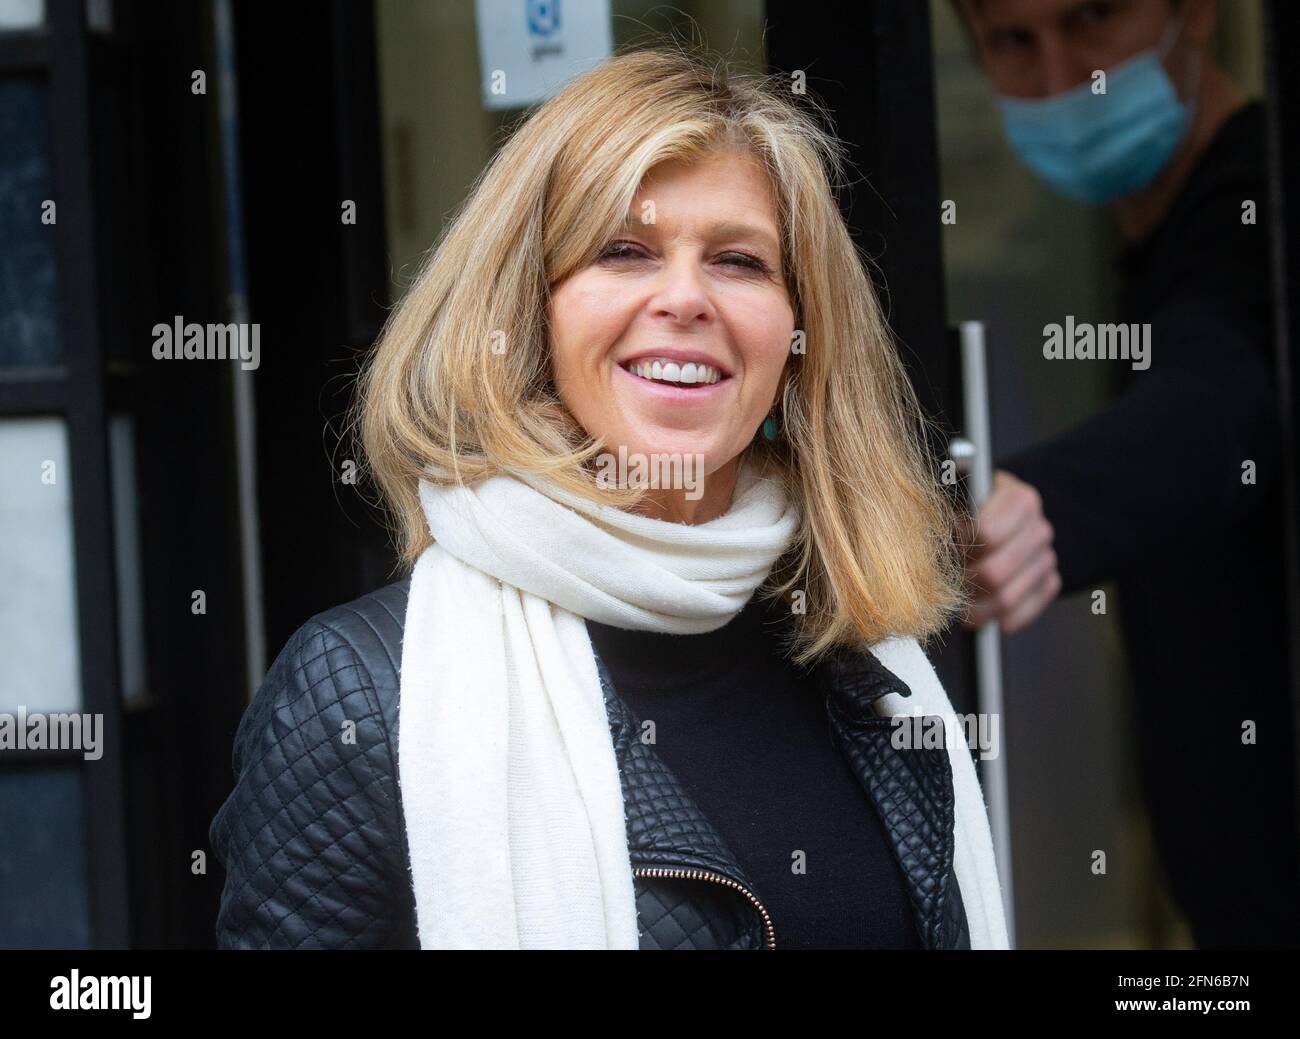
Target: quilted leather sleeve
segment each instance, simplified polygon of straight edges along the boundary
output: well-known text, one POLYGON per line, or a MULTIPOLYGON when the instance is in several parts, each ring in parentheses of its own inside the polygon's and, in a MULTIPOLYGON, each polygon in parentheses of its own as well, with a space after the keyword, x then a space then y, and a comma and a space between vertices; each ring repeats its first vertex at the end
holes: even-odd
MULTIPOLYGON (((215 930, 219 948, 352 948, 417 947, 398 791, 394 745, 366 659, 371 649, 359 636, 344 634, 327 613, 304 624, 284 646, 243 717, 236 733, 233 756, 236 785, 210 824, 210 845, 227 872, 215 930)), ((396 668, 388 660, 380 683, 395 683, 396 668)))

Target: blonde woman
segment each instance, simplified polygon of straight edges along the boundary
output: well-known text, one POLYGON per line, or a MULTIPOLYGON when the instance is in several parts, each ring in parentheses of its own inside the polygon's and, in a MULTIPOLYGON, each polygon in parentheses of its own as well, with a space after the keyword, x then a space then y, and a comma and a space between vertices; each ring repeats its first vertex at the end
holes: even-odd
POLYGON ((310 619, 284 647, 236 733, 237 785, 211 825, 212 844, 227 871, 216 935, 226 947, 614 948, 1005 948, 1007 937, 985 809, 970 753, 918 639, 937 631, 957 601, 950 518, 921 451, 917 408, 871 286, 833 199, 840 148, 773 78, 739 76, 695 53, 672 47, 624 52, 578 78, 524 121, 490 164, 387 325, 361 380, 358 423, 370 472, 390 508, 409 578, 310 619), (928 715, 938 728, 894 724, 899 715, 928 715), (943 745, 911 736, 948 729, 943 745))

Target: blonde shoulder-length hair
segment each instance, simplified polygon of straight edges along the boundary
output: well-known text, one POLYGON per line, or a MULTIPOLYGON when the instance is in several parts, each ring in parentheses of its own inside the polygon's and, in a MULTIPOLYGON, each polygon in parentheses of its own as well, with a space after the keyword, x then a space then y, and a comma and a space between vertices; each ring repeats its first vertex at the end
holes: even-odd
POLYGON ((783 242, 783 264, 804 350, 792 350, 777 395, 780 436, 774 443, 760 437, 745 451, 764 473, 777 476, 800 503, 802 518, 795 539, 759 594, 791 602, 793 656, 804 665, 836 645, 866 646, 890 635, 924 637, 937 631, 961 600, 950 507, 931 472, 924 446, 924 421, 861 258, 840 215, 831 187, 843 178, 843 147, 793 100, 778 77, 737 73, 697 48, 674 44, 619 53, 574 80, 524 120, 487 166, 389 320, 362 370, 353 419, 367 468, 387 504, 403 563, 410 566, 431 541, 417 491, 429 463, 466 485, 500 473, 541 473, 590 500, 628 509, 646 491, 598 485, 590 463, 606 447, 580 427, 559 399, 551 379, 548 316, 549 289, 593 261, 625 221, 644 175, 665 159, 696 160, 722 149, 740 150, 760 162, 772 185, 783 242))

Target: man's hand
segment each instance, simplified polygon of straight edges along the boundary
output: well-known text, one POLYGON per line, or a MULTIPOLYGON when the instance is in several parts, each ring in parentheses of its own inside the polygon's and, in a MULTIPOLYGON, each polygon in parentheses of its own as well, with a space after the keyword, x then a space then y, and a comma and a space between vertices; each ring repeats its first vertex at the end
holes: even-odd
POLYGON ((1043 514, 1041 498, 1035 488, 1004 471, 995 471, 992 491, 978 513, 973 531, 969 520, 966 527, 966 569, 975 600, 962 621, 971 630, 997 618, 1005 635, 1015 632, 1032 623, 1061 591, 1062 583, 1053 546, 1054 530, 1043 514))

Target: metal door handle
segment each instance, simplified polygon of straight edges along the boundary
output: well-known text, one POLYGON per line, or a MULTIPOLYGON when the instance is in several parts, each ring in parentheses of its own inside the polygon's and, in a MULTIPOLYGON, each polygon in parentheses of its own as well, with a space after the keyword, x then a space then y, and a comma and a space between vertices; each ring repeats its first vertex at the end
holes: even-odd
MULTIPOLYGON (((1001 881, 1010 946, 1015 947, 1014 903, 1006 757, 1006 727, 1004 723, 999 628, 995 619, 983 625, 975 634, 977 704, 981 715, 997 718, 1000 735, 996 756, 982 761, 985 791, 988 802, 995 856, 1001 881)), ((992 450, 988 400, 988 385, 983 322, 966 320, 958 326, 961 359, 965 436, 954 438, 949 445, 950 458, 967 477, 972 509, 977 510, 987 500, 992 488, 992 450)))

